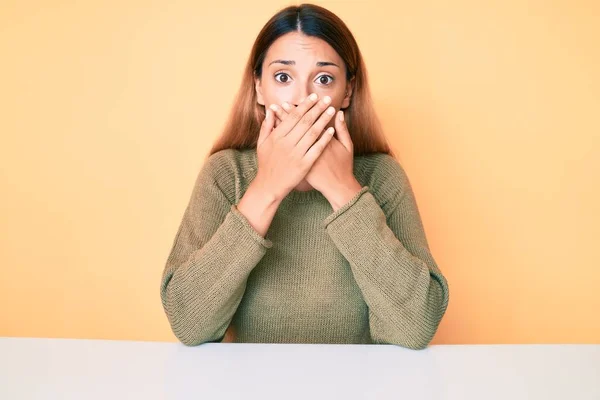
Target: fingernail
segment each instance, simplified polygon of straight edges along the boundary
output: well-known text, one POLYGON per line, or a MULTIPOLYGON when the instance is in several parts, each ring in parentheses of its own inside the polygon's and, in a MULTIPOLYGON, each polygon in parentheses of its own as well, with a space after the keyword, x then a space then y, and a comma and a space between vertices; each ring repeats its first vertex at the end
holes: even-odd
POLYGON ((282 106, 286 111, 289 110, 290 106, 289 103, 285 102, 284 103, 283 101, 282 106))
POLYGON ((315 101, 317 98, 317 94, 313 93, 309 96, 309 98, 311 101, 315 101))
POLYGON ((266 111, 266 118, 269 118, 270 111, 268 108, 266 111))
POLYGON ((275 112, 277 112, 278 108, 277 105, 273 104, 269 107, 269 108, 275 112))
POLYGON ((326 111, 329 115, 333 115, 335 112, 335 111, 334 107, 329 107, 326 111))
POLYGON ((343 111, 340 110, 339 115, 339 119, 340 121, 344 121, 344 115, 343 111))
POLYGON ((331 102, 331 98, 330 96, 326 96, 323 98, 323 102, 326 104, 330 104, 331 102))

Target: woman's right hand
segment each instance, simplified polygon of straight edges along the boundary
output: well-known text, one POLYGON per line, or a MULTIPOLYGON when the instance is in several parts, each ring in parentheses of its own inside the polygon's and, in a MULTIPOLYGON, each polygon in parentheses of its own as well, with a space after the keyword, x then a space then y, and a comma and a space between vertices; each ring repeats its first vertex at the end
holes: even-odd
POLYGON ((326 134, 321 134, 335 113, 334 107, 328 107, 332 100, 327 96, 317 102, 317 95, 313 93, 291 111, 284 121, 274 128, 275 116, 272 110, 267 109, 266 117, 262 124, 257 144, 258 169, 256 178, 264 189, 270 192, 277 200, 281 200, 300 183, 328 144, 334 133, 334 128, 330 127, 326 134), (324 110, 334 112, 329 113, 324 110))

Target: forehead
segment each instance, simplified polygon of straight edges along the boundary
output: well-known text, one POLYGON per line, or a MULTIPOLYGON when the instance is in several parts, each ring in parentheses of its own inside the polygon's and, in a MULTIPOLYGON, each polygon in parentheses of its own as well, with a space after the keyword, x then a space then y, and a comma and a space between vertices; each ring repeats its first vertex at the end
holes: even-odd
POLYGON ((298 32, 290 32, 280 37, 274 41, 267 52, 265 59, 266 65, 276 59, 292 60, 296 61, 296 65, 309 64, 315 65, 316 61, 329 61, 341 65, 343 62, 338 53, 325 41, 319 38, 305 35, 298 32))

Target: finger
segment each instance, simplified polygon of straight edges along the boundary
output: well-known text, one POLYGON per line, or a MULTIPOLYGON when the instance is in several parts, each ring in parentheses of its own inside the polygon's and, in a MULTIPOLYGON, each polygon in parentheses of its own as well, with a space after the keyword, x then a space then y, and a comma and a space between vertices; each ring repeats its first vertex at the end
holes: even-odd
POLYGON ((309 110, 310 110, 317 104, 318 95, 315 93, 313 93, 309 96, 308 96, 295 108, 292 111, 279 126, 274 134, 279 137, 285 136, 293 129, 309 110))
POLYGON ((273 128, 273 118, 272 113, 271 111, 267 109, 265 118, 262 122, 258 140, 257 143, 257 148, 261 146, 264 141, 268 137, 271 132, 273 128))
POLYGON ((275 104, 271 104, 269 107, 270 110, 272 110, 278 120, 283 121, 285 117, 285 115, 287 115, 286 111, 277 105, 275 104))
POLYGON ((282 107, 286 112, 287 113, 288 113, 292 111, 292 107, 289 103, 285 102, 282 103, 282 107))
POLYGON ((335 124, 337 133, 337 138, 348 151, 351 152, 353 151, 353 145, 346 123, 344 119, 344 114, 341 109, 336 116, 335 124))
MULTIPOLYGON (((326 127, 335 114, 335 108, 331 106, 327 108, 327 110, 320 115, 318 120, 304 133, 300 135, 296 133, 290 133, 290 141, 294 138, 298 138, 298 142, 296 145, 299 151, 303 154, 312 146, 326 127)), ((311 109, 311 114, 313 111, 311 109)))
MULTIPOLYGON (((299 143, 310 131, 310 143, 304 148, 304 152, 315 141, 317 136, 325 129, 325 127, 335 113, 335 108, 331 106, 331 97, 326 96, 313 107, 309 110, 291 130, 288 135, 290 141, 295 144, 299 143), (327 109, 327 112, 323 112, 327 109)), ((290 113, 288 119, 295 115, 300 106, 299 106, 290 113)))
POLYGON ((289 113, 292 109, 292 107, 287 102, 283 102, 282 105, 283 110, 280 110, 280 114, 278 116, 278 124, 280 124, 289 114, 289 113))
POLYGON ((312 165, 316 159, 320 156, 327 146, 332 139, 335 132, 335 130, 333 127, 329 127, 317 142, 313 145, 311 147, 306 153, 304 158, 306 159, 308 164, 312 165))

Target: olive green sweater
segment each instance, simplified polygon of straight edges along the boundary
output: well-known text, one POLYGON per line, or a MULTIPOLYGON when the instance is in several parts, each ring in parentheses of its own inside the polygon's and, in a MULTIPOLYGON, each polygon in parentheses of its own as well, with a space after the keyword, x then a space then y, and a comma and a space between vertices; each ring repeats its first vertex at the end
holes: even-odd
POLYGON ((256 149, 226 149, 211 155, 200 170, 163 272, 160 291, 163 307, 173 332, 182 343, 190 346, 222 340, 229 325, 233 325, 237 342, 266 343, 373 343, 394 344, 413 349, 425 349, 432 339, 447 308, 449 297, 448 283, 431 255, 410 183, 402 167, 392 156, 380 153, 354 157, 354 175, 363 188, 351 200, 334 212, 330 204, 318 190, 293 191, 281 202, 265 237, 261 236, 236 207, 257 172, 256 149))

